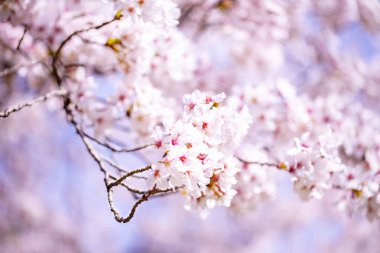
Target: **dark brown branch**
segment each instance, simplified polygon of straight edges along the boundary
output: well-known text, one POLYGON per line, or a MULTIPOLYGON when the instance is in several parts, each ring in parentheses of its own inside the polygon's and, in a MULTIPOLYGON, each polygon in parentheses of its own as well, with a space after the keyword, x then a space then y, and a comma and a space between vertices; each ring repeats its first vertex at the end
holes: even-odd
POLYGON ((136 211, 139 205, 146 201, 150 198, 152 199, 154 198, 158 198, 171 195, 172 194, 176 192, 174 191, 183 187, 177 187, 173 190, 172 188, 163 190, 156 189, 156 185, 153 189, 146 191, 141 197, 138 201, 136 201, 127 217, 122 217, 119 212, 116 208, 113 202, 113 194, 112 189, 108 189, 108 200, 111 211, 114 215, 116 221, 120 223, 126 223, 130 221, 133 218, 136 211), (159 193, 163 193, 164 194, 159 194, 159 193), (157 194, 159 195, 154 195, 157 194))
POLYGON ((37 103, 43 102, 53 97, 62 96, 66 95, 66 90, 62 89, 58 90, 56 90, 48 93, 42 96, 26 102, 16 105, 7 109, 3 111, 0 111, 0 117, 5 118, 9 116, 9 115, 13 113, 21 110, 26 107, 30 107, 37 103))
MULTIPOLYGON (((124 183, 119 184, 122 186, 132 193, 134 193, 134 196, 136 199, 136 195, 135 194, 145 194, 146 192, 147 191, 137 189, 130 186, 124 183)), ((115 176, 111 174, 110 173, 109 177, 114 180, 115 180, 119 179, 115 176)))
POLYGON ((151 165, 149 165, 143 168, 139 169, 138 169, 131 171, 120 177, 120 178, 113 182, 107 185, 109 186, 107 186, 110 190, 114 187, 120 184, 129 177, 130 177, 136 174, 144 172, 151 169, 151 165))
POLYGON ((0 38, 0 46, 4 47, 5 49, 9 50, 18 55, 22 56, 22 57, 30 59, 30 54, 26 54, 28 53, 22 51, 21 49, 19 50, 18 50, 11 46, 0 38))
POLYGON ((115 21, 120 19, 120 17, 116 16, 114 18, 108 21, 102 23, 96 26, 94 26, 76 31, 72 33, 62 41, 55 52, 52 63, 52 73, 55 78, 59 87, 62 83, 62 80, 58 72, 58 68, 57 63, 58 65, 58 60, 62 51, 65 46, 70 40, 76 36, 89 31, 93 30, 97 30, 114 22, 115 21))
POLYGON ((108 192, 108 199, 109 205, 111 210, 114 215, 116 221, 120 223, 126 223, 130 221, 133 218, 136 211, 139 205, 144 202, 148 200, 151 195, 155 194, 156 190, 154 187, 153 189, 144 194, 143 195, 138 201, 136 201, 131 210, 128 216, 126 217, 121 216, 119 212, 116 208, 113 201, 113 194, 112 189, 109 189, 108 192))
POLYGON ((19 41, 17 45, 16 50, 20 50, 21 46, 22 43, 27 32, 28 28, 25 24, 22 36, 19 41))
POLYGON ((198 7, 202 4, 195 3, 197 4, 193 4, 184 7, 183 11, 181 11, 181 15, 179 19, 179 26, 182 26, 187 20, 197 7, 198 7))

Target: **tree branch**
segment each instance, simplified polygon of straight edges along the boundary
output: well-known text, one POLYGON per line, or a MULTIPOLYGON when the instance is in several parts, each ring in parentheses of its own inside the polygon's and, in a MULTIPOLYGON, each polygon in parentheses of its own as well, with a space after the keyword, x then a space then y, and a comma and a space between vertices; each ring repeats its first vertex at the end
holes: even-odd
POLYGON ((119 19, 121 18, 116 15, 114 18, 108 21, 102 23, 96 26, 89 27, 81 30, 78 30, 72 33, 62 41, 55 53, 53 57, 52 66, 52 73, 55 77, 57 81, 58 86, 61 86, 62 82, 62 80, 58 73, 58 65, 57 67, 58 60, 62 51, 65 46, 72 38, 85 32, 87 32, 93 30, 97 30, 117 20, 121 20, 119 19))
POLYGON ((138 169, 127 173, 119 178, 109 173, 103 163, 104 160, 112 165, 115 164, 110 161, 101 158, 94 148, 91 144, 89 138, 85 136, 79 125, 74 118, 74 116, 70 108, 70 100, 67 96, 64 104, 64 108, 68 120, 74 127, 76 131, 81 138, 87 149, 90 154, 97 163, 101 172, 103 172, 105 178, 104 179, 107 191, 107 196, 110 208, 113 213, 115 217, 115 220, 121 223, 126 223, 130 221, 133 217, 139 205, 149 199, 149 197, 157 193, 165 193, 170 192, 176 189, 167 189, 163 190, 155 189, 155 187, 151 190, 146 191, 142 191, 129 186, 122 181, 126 180, 128 177, 132 177, 136 174, 144 172, 152 168, 150 164, 144 168, 138 169), (124 218, 120 214, 116 208, 113 202, 113 192, 112 188, 117 186, 120 185, 130 191, 134 198, 138 199, 133 206, 128 216, 124 218), (109 184, 108 178, 116 180, 110 183, 109 184), (142 194, 141 199, 136 195, 142 194))
MULTIPOLYGON (((106 162, 114 168, 120 172, 124 173, 122 172, 128 173, 128 171, 117 164, 113 161, 109 159, 103 157, 103 160, 106 162)), ((147 177, 142 176, 132 175, 131 177, 139 179, 145 179, 146 181, 147 177)), ((116 181, 116 178, 115 179, 116 181)))
POLYGON ((21 110, 26 107, 30 107, 37 103, 43 102, 49 99, 50 98, 59 96, 63 96, 67 94, 66 90, 62 89, 60 89, 48 93, 40 97, 33 99, 33 100, 22 103, 9 108, 2 111, 0 111, 0 117, 5 118, 9 116, 9 115, 13 113, 21 110))
POLYGON ((268 162, 261 162, 251 161, 247 161, 241 158, 237 157, 236 158, 241 162, 247 164, 251 164, 255 165, 264 166, 272 167, 281 168, 281 164, 277 164, 268 162))
POLYGON ((21 46, 22 43, 27 32, 28 28, 25 24, 22 36, 19 41, 17 45, 16 50, 20 50, 21 46))
POLYGON ((138 147, 129 149, 127 148, 123 148, 119 149, 114 147, 107 143, 101 141, 93 137, 86 133, 84 133, 85 136, 93 141, 98 144, 108 149, 113 152, 118 153, 122 153, 135 152, 146 148, 155 145, 153 144, 148 144, 138 147))
POLYGON ((151 165, 149 165, 143 168, 134 170, 125 174, 115 181, 107 185, 109 186, 107 186, 110 190, 114 187, 121 184, 121 183, 129 177, 133 176, 135 174, 141 173, 151 169, 151 165))
MULTIPOLYGON (((160 190, 155 187, 153 189, 146 191, 142 191, 131 187, 123 182, 128 178, 151 169, 151 165, 146 166, 146 167, 128 172, 119 178, 117 178, 109 173, 103 163, 106 162, 121 171, 120 167, 111 161, 100 157, 93 146, 92 146, 90 141, 93 141, 102 146, 107 148, 113 152, 134 152, 151 146, 154 144, 149 144, 144 146, 131 149, 125 149, 127 148, 119 149, 115 148, 107 143, 104 143, 82 131, 78 123, 76 121, 72 109, 70 108, 71 102, 70 98, 66 96, 63 107, 66 113, 66 116, 69 122, 74 126, 76 131, 81 138, 91 156, 97 163, 105 178, 104 179, 107 191, 107 196, 110 208, 118 222, 125 223, 129 222, 133 217, 139 205, 149 199, 149 197, 157 193, 163 193, 156 197, 160 197, 168 193, 174 192, 177 188, 171 189, 160 190), (115 207, 113 200, 113 188, 119 185, 122 186, 132 193, 134 198, 138 199, 133 206, 128 216, 123 218, 115 207), (115 180, 109 184, 108 178, 115 180), (142 194, 141 198, 137 198, 137 194, 142 194)), ((53 57, 52 64, 52 73, 56 80, 58 86, 60 87, 63 81, 58 72, 58 65, 60 54, 64 47, 73 37, 85 32, 96 29, 98 29, 120 19, 120 15, 116 15, 112 20, 103 23, 97 26, 76 31, 71 34, 60 44, 53 57)))
POLYGON ((131 210, 128 216, 126 217, 121 216, 119 212, 116 208, 113 201, 113 194, 112 189, 109 189, 108 192, 107 197, 108 195, 108 200, 111 211, 114 215, 116 221, 120 223, 126 223, 130 221, 133 218, 136 211, 139 205, 144 202, 148 200, 151 195, 155 194, 156 190, 154 187, 153 189, 144 194, 143 195, 138 201, 136 201, 131 210))
POLYGON ((0 73, 0 77, 4 77, 5 76, 13 73, 18 71, 20 69, 24 67, 27 67, 35 65, 41 63, 40 61, 32 61, 30 62, 17 64, 13 66, 1 71, 0 73))

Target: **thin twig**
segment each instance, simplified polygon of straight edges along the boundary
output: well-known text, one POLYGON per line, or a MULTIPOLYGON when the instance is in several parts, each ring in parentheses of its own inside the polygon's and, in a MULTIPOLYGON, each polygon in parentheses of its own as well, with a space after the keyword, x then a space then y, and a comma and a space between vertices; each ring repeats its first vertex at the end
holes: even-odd
POLYGON ((67 94, 66 90, 62 89, 58 90, 56 90, 48 93, 40 97, 34 99, 14 106, 4 110, 5 111, 0 111, 0 117, 5 118, 9 116, 9 115, 13 113, 21 110, 26 107, 30 107, 37 103, 43 102, 50 98, 59 96, 63 96, 67 94))
POLYGON ((30 62, 17 64, 4 70, 0 71, 0 77, 4 77, 5 76, 16 72, 20 69, 24 67, 27 67, 32 66, 41 63, 40 61, 32 61, 30 62))
POLYGON ((72 116, 73 116, 68 106, 67 102, 65 106, 67 112, 69 116, 69 120, 75 127, 78 133, 85 144, 89 152, 94 159, 98 164, 100 169, 105 175, 105 181, 107 192, 107 196, 111 212, 113 213, 116 221, 122 223, 127 223, 133 218, 136 211, 139 205, 146 201, 155 194, 160 193, 157 197, 162 197, 165 195, 169 195, 177 189, 179 188, 172 189, 172 188, 163 190, 157 189, 155 187, 151 190, 146 191, 142 191, 133 188, 124 183, 123 181, 128 178, 136 174, 144 172, 152 168, 150 165, 145 167, 145 168, 134 170, 126 174, 119 178, 109 174, 106 170, 102 162, 102 160, 88 141, 86 137, 80 129, 77 123, 72 116), (133 206, 128 216, 126 217, 121 216, 119 212, 116 208, 113 201, 113 188, 119 185, 125 187, 129 191, 130 191, 135 199, 138 199, 133 206), (107 178, 109 177, 115 180, 114 182, 108 183, 107 178), (142 194, 141 198, 138 198, 137 194, 142 194))
POLYGON ((57 82, 58 86, 61 86, 62 82, 62 80, 58 73, 58 65, 57 67, 58 60, 62 51, 65 46, 72 38, 85 32, 87 32, 93 30, 97 30, 105 26, 114 22, 115 21, 120 19, 120 17, 115 16, 114 18, 108 21, 102 23, 96 26, 89 27, 84 29, 78 30, 72 33, 61 42, 53 57, 52 66, 52 74, 54 75, 57 82))
MULTIPOLYGON (((107 158, 105 158, 103 157, 102 159, 114 168, 120 172, 123 172, 128 173, 128 171, 120 166, 120 165, 117 164, 113 161, 107 158)), ((147 178, 147 177, 135 175, 132 175, 131 177, 139 179, 143 179, 146 180, 147 178)))
POLYGON ((22 43, 27 32, 28 28, 25 24, 22 36, 19 41, 17 45, 16 50, 20 50, 21 46, 22 43))
MULTIPOLYGON (((137 189, 130 186, 124 183, 119 184, 122 186, 132 193, 137 194, 145 194, 146 192, 147 191, 137 189)), ((115 176, 111 174, 109 174, 109 177, 114 180, 115 180, 119 179, 115 176)), ((136 196, 135 194, 134 197, 136 196)))
POLYGON ((77 63, 69 63, 71 64, 66 64, 62 67, 67 68, 77 68, 81 67, 85 68, 86 66, 85 64, 77 63))
POLYGON ((274 167, 278 168, 281 166, 279 165, 274 163, 266 162, 249 161, 247 161, 241 158, 237 157, 237 159, 241 162, 246 164, 250 164, 262 166, 274 167))
MULTIPOLYGON (((105 161, 109 162, 109 161, 102 158, 100 156, 96 151, 84 134, 82 130, 80 128, 78 124, 73 117, 72 113, 71 113, 70 109, 67 109, 68 112, 67 117, 68 119, 72 124, 76 130, 76 131, 81 138, 86 147, 86 148, 90 154, 97 163, 101 171, 105 176, 115 180, 116 181, 110 184, 109 185, 106 181, 106 185, 107 189, 114 187, 111 185, 114 185, 117 181, 117 185, 121 185, 126 188, 131 192, 138 194, 143 194, 147 192, 145 191, 139 190, 129 186, 121 182, 119 182, 120 178, 118 178, 107 171, 106 167, 104 165, 103 161, 105 161)), ((136 170, 129 173, 131 175, 138 173, 139 170, 136 170)))
POLYGON ((87 149, 90 154, 97 163, 99 168, 103 173, 105 178, 104 179, 107 191, 107 196, 109 204, 111 210, 114 214, 116 221, 124 223, 129 222, 133 217, 135 213, 138 206, 142 203, 148 200, 150 196, 158 192, 163 192, 154 188, 149 191, 142 191, 133 188, 122 182, 125 180, 125 179, 138 173, 141 173, 151 168, 151 165, 144 168, 135 170, 128 173, 119 178, 112 175, 107 171, 103 163, 103 159, 99 156, 87 137, 86 137, 76 121, 75 122, 74 116, 69 106, 70 104, 70 99, 67 97, 65 101, 64 107, 66 114, 68 120, 75 128, 78 134, 81 138, 87 149), (127 190, 131 192, 133 197, 139 201, 136 201, 129 214, 126 218, 120 216, 119 211, 115 207, 113 201, 113 192, 112 188, 119 185, 124 186, 127 190), (114 179, 115 181, 110 183, 108 182, 108 178, 114 179), (142 194, 141 198, 138 198, 137 194, 142 194))
POLYGON ((11 51, 16 54, 20 55, 26 58, 30 59, 30 54, 28 54, 20 49, 21 50, 18 50, 11 46, 0 38, 0 46, 4 47, 6 49, 11 51))
POLYGON ((139 147, 128 149, 130 148, 123 148, 119 149, 114 147, 107 143, 101 141, 97 139, 86 133, 84 133, 86 137, 90 139, 100 145, 108 149, 113 152, 118 153, 122 153, 135 152, 146 148, 155 145, 153 144, 147 144, 139 147))
POLYGON ((92 41, 88 39, 81 37, 83 36, 78 36, 82 41, 83 42, 86 44, 90 44, 104 47, 108 48, 105 43, 95 42, 97 41, 92 41))
POLYGON ((131 171, 120 177, 120 178, 113 182, 108 185, 108 188, 111 189, 116 186, 120 184, 129 177, 130 177, 135 174, 141 173, 151 169, 151 165, 149 165, 143 168, 139 169, 138 169, 131 171))

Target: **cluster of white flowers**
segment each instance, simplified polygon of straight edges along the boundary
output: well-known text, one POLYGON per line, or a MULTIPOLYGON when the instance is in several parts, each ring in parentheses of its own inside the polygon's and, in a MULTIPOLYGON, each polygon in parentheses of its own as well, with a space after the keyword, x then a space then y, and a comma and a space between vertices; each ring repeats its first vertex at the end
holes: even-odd
MULTIPOLYGON (((297 96, 293 89, 285 82, 279 81, 275 86, 259 87, 245 86, 235 88, 232 100, 239 105, 247 104, 255 123, 251 125, 248 136, 253 144, 251 155, 238 154, 248 161, 252 160, 258 162, 271 162, 280 169, 285 170, 292 176, 295 191, 305 200, 312 198, 320 198, 327 193, 335 191, 339 193, 338 206, 351 212, 358 212, 366 214, 371 219, 378 218, 379 170, 379 134, 375 131, 380 125, 378 119, 373 112, 361 106, 352 106, 352 98, 340 96, 334 94, 324 97, 311 98, 297 96), (266 160, 254 155, 261 152, 265 154, 266 160)), ((267 184, 273 184, 274 178, 268 178, 265 171, 260 170, 260 166, 254 164, 252 165, 265 180, 267 184)), ((251 195, 255 197, 250 204, 254 207, 260 199, 258 195, 251 195)), ((258 184, 256 188, 258 192, 263 191, 267 197, 265 189, 258 184)), ((244 186, 244 180, 238 179, 237 187, 244 186)), ((245 176, 242 169, 240 178, 249 178, 249 172, 245 176)), ((250 203, 246 198, 245 205, 250 203)), ((240 200, 238 194, 236 200, 240 200)))
POLYGON ((150 22, 162 26, 167 27, 174 26, 178 24, 178 19, 180 15, 180 11, 175 2, 171 0, 116 0, 114 3, 117 10, 121 9, 127 16, 133 20, 137 20, 141 19, 145 22, 150 22))
POLYGON ((336 140, 336 136, 331 132, 314 137, 309 133, 304 134, 301 139, 296 138, 296 147, 290 150, 288 154, 292 157, 289 160, 290 164, 286 166, 288 171, 294 176, 294 188, 300 195, 305 200, 311 197, 316 198, 321 198, 324 191, 333 187, 332 174, 342 171, 342 168, 338 154, 339 140, 336 140))
POLYGON ((214 206, 218 202, 228 207, 235 192, 232 187, 236 182, 235 175, 238 170, 237 161, 234 157, 233 146, 239 145, 240 140, 246 133, 250 120, 247 110, 237 111, 222 104, 225 98, 223 93, 212 96, 196 91, 189 95, 185 95, 183 100, 184 104, 184 116, 172 125, 167 125, 163 128, 157 127, 153 135, 157 149, 163 154, 161 159, 153 166, 153 170, 148 180, 151 187, 155 185, 161 189, 183 187, 181 191, 187 195, 193 202, 209 208, 214 206))
POLYGON ((345 170, 341 173, 334 175, 335 184, 339 186, 340 189, 344 189, 338 201, 338 206, 343 209, 348 209, 350 213, 358 212, 366 215, 370 220, 379 219, 380 215, 380 170, 379 166, 380 160, 380 149, 379 145, 380 137, 379 132, 373 129, 379 129, 380 125, 380 120, 374 112, 358 105, 354 106, 351 105, 345 108, 345 115, 349 116, 342 123, 340 128, 344 135, 340 151, 341 160, 345 165, 345 170))

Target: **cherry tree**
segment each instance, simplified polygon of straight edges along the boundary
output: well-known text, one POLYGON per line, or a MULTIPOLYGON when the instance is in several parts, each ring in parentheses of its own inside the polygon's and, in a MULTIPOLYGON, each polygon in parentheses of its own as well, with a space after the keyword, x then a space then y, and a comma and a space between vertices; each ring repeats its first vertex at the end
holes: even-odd
MULTIPOLYGON (((251 211, 276 193, 276 173, 290 174, 296 192, 303 200, 318 199, 328 195, 339 209, 364 215, 370 220, 378 222, 380 217, 380 124, 378 99, 380 94, 377 48, 370 42, 377 41, 380 27, 380 3, 375 0, 314 1, 238 0, 147 0, 83 1, 11 0, 0 1, 1 95, 1 124, 20 111, 42 102, 56 114, 64 117, 73 128, 103 176, 109 207, 117 222, 127 223, 134 217, 139 206, 149 200, 178 194, 184 197, 184 206, 205 216, 215 207, 222 206, 238 212, 251 211), (136 200, 130 211, 118 210, 113 193, 116 188, 124 189, 136 200), (23 93, 36 98, 12 105, 7 101, 12 91, 19 89, 21 82, 28 88, 23 93), (364 38, 353 46, 345 40, 345 33, 353 25, 364 38), (370 53, 364 54, 360 44, 369 43, 370 53), (140 161, 131 163, 131 157, 140 161)), ((38 117, 29 127, 38 129, 38 117)))

